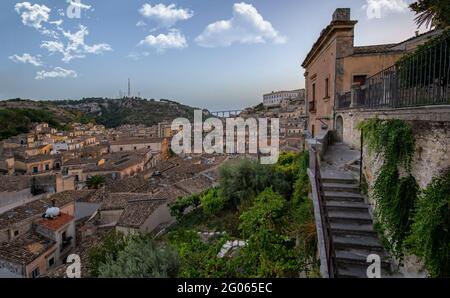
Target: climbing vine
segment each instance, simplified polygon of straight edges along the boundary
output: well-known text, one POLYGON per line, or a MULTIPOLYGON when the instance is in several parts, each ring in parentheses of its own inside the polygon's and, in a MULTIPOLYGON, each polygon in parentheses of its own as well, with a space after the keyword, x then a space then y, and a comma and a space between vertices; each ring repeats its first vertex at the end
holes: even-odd
POLYGON ((376 212, 378 220, 378 224, 387 240, 393 253, 402 258, 403 250, 403 243, 407 236, 411 225, 411 215, 414 210, 414 206, 419 190, 416 180, 411 174, 411 164, 415 150, 415 141, 411 126, 406 122, 398 119, 388 120, 382 120, 375 118, 360 123, 359 128, 361 130, 370 152, 374 152, 382 155, 384 161, 374 185, 373 194, 377 201, 376 212), (400 175, 401 168, 407 174, 402 177, 400 175))
POLYGON ((411 229, 411 233, 406 242, 407 245, 414 254, 420 257, 424 260, 427 270, 432 277, 450 277, 450 170, 446 174, 441 177, 435 177, 432 181, 423 191, 417 203, 416 211, 413 217, 413 223, 411 229))

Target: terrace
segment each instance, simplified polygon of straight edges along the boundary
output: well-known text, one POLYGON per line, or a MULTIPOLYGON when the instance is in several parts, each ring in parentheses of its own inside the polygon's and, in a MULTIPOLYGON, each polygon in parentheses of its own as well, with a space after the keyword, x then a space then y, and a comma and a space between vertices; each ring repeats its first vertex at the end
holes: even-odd
POLYGON ((447 32, 436 39, 428 46, 424 46, 411 55, 407 56, 394 65, 378 73, 367 79, 366 84, 359 86, 354 86, 351 91, 337 95, 337 109, 341 110, 358 108, 374 110, 406 108, 426 106, 433 106, 450 104, 450 34, 447 32))

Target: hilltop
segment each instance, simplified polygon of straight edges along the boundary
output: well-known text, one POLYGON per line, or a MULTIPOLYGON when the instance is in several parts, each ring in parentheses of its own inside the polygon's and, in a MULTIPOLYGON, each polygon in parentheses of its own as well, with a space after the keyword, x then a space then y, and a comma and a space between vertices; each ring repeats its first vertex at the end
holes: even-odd
POLYGON ((117 127, 126 124, 141 124, 149 126, 155 125, 164 121, 171 121, 176 118, 181 117, 193 119, 194 111, 199 108, 190 107, 174 101, 163 99, 157 101, 153 99, 131 98, 114 99, 104 98, 83 98, 85 99, 74 101, 57 101, 53 104, 66 109, 74 109, 84 113, 89 116, 95 118, 97 123, 105 125, 107 127, 117 127))
POLYGON ((27 133, 31 128, 33 122, 47 122, 52 127, 62 130, 66 130, 71 123, 85 123, 92 122, 105 125, 108 129, 128 124, 152 126, 164 121, 171 121, 176 118, 181 117, 193 119, 194 112, 197 108, 191 107, 171 100, 163 99, 157 101, 153 99, 149 100, 138 98, 124 98, 120 99, 98 98, 84 98, 80 100, 48 101, 37 101, 26 99, 12 99, 4 101, 0 101, 0 140, 23 133, 27 133))

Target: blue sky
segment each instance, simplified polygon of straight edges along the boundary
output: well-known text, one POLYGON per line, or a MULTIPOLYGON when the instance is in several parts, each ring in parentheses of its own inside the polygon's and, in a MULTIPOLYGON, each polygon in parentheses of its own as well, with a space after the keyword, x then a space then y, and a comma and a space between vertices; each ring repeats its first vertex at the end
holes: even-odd
POLYGON ((61 99, 78 99, 84 97, 118 97, 119 90, 126 91, 128 76, 132 81, 133 95, 139 93, 146 98, 169 98, 191 105, 214 110, 242 108, 262 102, 262 94, 273 90, 296 89, 304 86, 303 70, 299 66, 321 31, 329 22, 336 7, 351 7, 353 19, 359 20, 355 32, 355 45, 362 45, 397 42, 413 36, 415 31, 414 16, 405 6, 413 1, 403 0, 304 0, 248 0, 244 2, 224 0, 143 1, 139 0, 72 0, 71 4, 63 0, 38 0, 28 2, 1 0, 0 8, 0 99, 17 97, 48 100, 61 99), (69 18, 67 7, 79 8, 80 18, 69 18))

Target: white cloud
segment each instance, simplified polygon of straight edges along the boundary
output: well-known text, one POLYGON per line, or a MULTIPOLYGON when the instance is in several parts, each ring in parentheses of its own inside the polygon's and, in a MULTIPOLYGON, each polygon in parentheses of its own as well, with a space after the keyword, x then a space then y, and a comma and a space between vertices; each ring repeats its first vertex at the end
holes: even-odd
POLYGON ((139 11, 141 15, 145 17, 158 23, 158 25, 164 27, 169 28, 175 25, 179 21, 190 19, 194 15, 192 11, 188 9, 181 8, 177 8, 175 4, 171 4, 167 6, 163 4, 157 4, 153 6, 146 3, 142 7, 139 11))
POLYGON ((138 27, 143 27, 147 25, 144 21, 141 20, 137 22, 136 25, 138 27))
POLYGON ((366 0, 366 4, 362 8, 366 10, 368 19, 372 19, 376 18, 378 19, 383 17, 387 14, 392 13, 399 13, 406 12, 408 8, 408 4, 403 0, 366 0))
POLYGON ((150 55, 150 53, 148 52, 143 52, 141 53, 133 51, 134 52, 132 52, 128 55, 125 57, 136 61, 137 61, 144 57, 146 57, 150 55))
POLYGON ((76 58, 84 58, 88 54, 101 54, 108 51, 112 51, 112 47, 108 44, 104 43, 89 45, 85 44, 85 37, 90 34, 86 26, 80 25, 78 31, 74 33, 67 31, 62 30, 63 35, 68 41, 65 46, 61 41, 43 41, 40 47, 46 49, 52 53, 61 53, 63 56, 62 61, 67 63, 76 58))
POLYGON ((77 76, 78 76, 76 72, 72 70, 67 70, 63 68, 60 67, 56 67, 52 70, 48 71, 41 71, 37 72, 37 74, 35 78, 37 80, 41 80, 49 78, 77 78, 77 76))
POLYGON ((17 3, 15 6, 15 11, 21 16, 22 22, 25 25, 33 27, 37 29, 42 29, 42 23, 48 22, 51 9, 44 5, 40 5, 36 4, 32 5, 28 2, 24 2, 22 3, 17 3))
POLYGON ((12 56, 11 56, 8 58, 16 63, 24 63, 24 64, 28 63, 33 65, 37 67, 43 65, 43 62, 41 61, 39 56, 33 56, 27 53, 25 53, 21 56, 20 56, 16 54, 12 56))
POLYGON ((226 47, 236 43, 244 44, 261 43, 271 42, 276 43, 286 43, 286 37, 280 35, 278 31, 275 30, 271 23, 265 20, 264 19, 253 5, 244 3, 235 3, 233 6, 233 17, 228 20, 222 20, 208 25, 203 32, 196 39, 197 44, 204 47, 226 47))
POLYGON ((187 43, 186 38, 182 35, 180 31, 175 29, 171 29, 168 34, 160 34, 156 36, 152 35, 148 35, 145 39, 140 41, 139 44, 141 46, 147 46, 155 49, 159 52, 163 52, 167 49, 177 48, 179 49, 187 47, 187 43))

